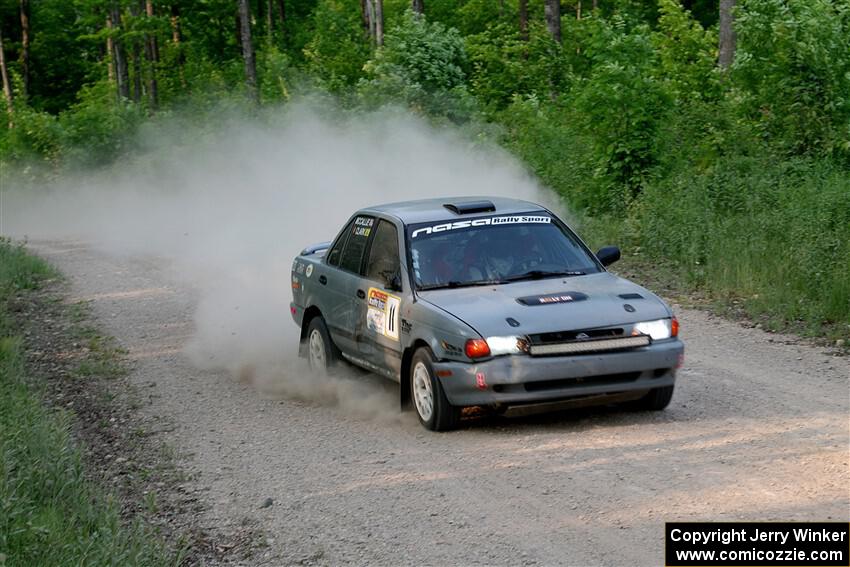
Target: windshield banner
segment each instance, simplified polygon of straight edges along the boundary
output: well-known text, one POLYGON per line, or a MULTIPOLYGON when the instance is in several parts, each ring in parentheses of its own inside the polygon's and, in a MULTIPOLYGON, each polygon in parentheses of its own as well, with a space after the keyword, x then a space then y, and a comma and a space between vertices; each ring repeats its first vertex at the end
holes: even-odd
POLYGON ((419 236, 459 229, 492 225, 517 224, 527 224, 531 223, 542 224, 546 224, 551 223, 551 217, 544 215, 512 215, 508 216, 496 216, 437 224, 414 229, 411 233, 411 238, 416 238, 419 236))

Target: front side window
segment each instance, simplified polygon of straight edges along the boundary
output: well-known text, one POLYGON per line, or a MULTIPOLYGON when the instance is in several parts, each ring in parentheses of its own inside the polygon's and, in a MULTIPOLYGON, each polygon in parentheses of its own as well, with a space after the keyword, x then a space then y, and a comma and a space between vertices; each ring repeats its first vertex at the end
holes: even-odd
POLYGON ((400 263, 397 228, 390 222, 382 219, 378 221, 373 239, 366 271, 366 278, 383 283, 392 282, 400 273, 400 263))
POLYGON ((409 229, 413 277, 417 289, 429 289, 484 284, 504 284, 519 280, 580 275, 601 271, 598 264, 575 237, 549 214, 535 213, 481 217, 448 222, 413 225, 409 229))
POLYGON ((361 273, 361 268, 364 255, 369 238, 374 228, 376 218, 365 216, 357 216, 350 224, 348 230, 347 240, 341 254, 339 265, 340 268, 357 274, 361 273))

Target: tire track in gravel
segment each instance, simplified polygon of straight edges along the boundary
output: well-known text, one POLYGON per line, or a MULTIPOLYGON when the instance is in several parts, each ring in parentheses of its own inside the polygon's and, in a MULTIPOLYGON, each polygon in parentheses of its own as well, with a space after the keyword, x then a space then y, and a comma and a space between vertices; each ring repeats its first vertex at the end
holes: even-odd
MULTIPOLYGON (((664 520, 850 520, 850 362, 823 349, 794 343, 794 338, 745 328, 698 311, 679 310, 687 357, 672 404, 664 413, 638 414, 602 409, 480 419, 456 432, 435 435, 422 429, 411 412, 398 418, 364 418, 335 407, 288 399, 271 399, 225 373, 197 370, 182 353, 191 335, 196 292, 170 276, 167 264, 156 259, 116 259, 79 243, 37 242, 30 246, 69 276, 75 300, 90 299, 98 322, 128 350, 135 366, 130 379, 150 391, 150 404, 144 409, 171 424, 160 435, 177 447, 210 506, 201 523, 226 532, 245 522, 258 522, 268 533, 268 548, 253 558, 256 565, 300 564, 480 564, 657 565, 662 561, 664 520)), ((367 376, 361 379, 391 403, 397 387, 367 376)))

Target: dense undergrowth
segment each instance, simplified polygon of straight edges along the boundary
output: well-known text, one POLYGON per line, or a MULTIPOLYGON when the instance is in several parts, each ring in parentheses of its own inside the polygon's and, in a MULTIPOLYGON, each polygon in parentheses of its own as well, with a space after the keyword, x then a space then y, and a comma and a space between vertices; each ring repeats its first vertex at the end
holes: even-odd
POLYGON ((56 275, 48 265, 25 252, 21 246, 0 239, 0 565, 28 566, 59 565, 169 565, 177 561, 142 523, 123 524, 115 505, 85 475, 81 454, 70 434, 70 414, 49 408, 42 403, 42 391, 25 369, 21 332, 13 307, 21 302, 47 278, 56 275))
MULTIPOLYGON (((34 97, 17 105, 14 128, 0 129, 0 160, 6 180, 37 183, 43 176, 59 177, 69 170, 118 164, 174 142, 174 137, 157 137, 161 128, 184 132, 177 144, 216 135, 221 115, 244 114, 261 123, 284 111, 289 101, 310 97, 355 114, 388 104, 403 105, 433 121, 469 132, 479 141, 503 145, 519 157, 542 182, 562 195, 594 245, 614 240, 651 264, 673 265, 683 285, 719 298, 733 298, 768 326, 839 338, 850 334, 850 12, 850 5, 840 0, 740 0, 734 15, 738 41, 733 65, 725 71, 718 68, 716 3, 672 0, 600 0, 596 11, 563 12, 561 44, 552 40, 543 21, 543 0, 530 0, 527 34, 518 30, 518 2, 429 0, 424 17, 406 11, 409 1, 385 0, 385 45, 376 48, 364 32, 358 0, 292 0, 283 28, 255 26, 260 107, 245 102, 238 38, 221 30, 221 22, 232 23, 231 6, 213 2, 202 11, 183 12, 185 36, 180 44, 168 43, 166 19, 161 20, 158 109, 146 99, 117 101, 103 61, 92 55, 67 64, 86 77, 74 100, 49 105, 34 97)), ((92 47, 102 36, 92 35, 101 21, 77 17, 75 42, 92 47)))

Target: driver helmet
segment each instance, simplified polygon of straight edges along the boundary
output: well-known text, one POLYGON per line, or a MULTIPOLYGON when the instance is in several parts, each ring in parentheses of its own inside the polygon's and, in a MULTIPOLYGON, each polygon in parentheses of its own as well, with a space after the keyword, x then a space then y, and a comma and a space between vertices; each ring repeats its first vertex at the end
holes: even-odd
POLYGON ((522 256, 521 251, 517 249, 521 244, 510 231, 496 229, 488 240, 487 251, 488 249, 488 269, 493 272, 489 277, 498 277, 510 274, 522 256))

